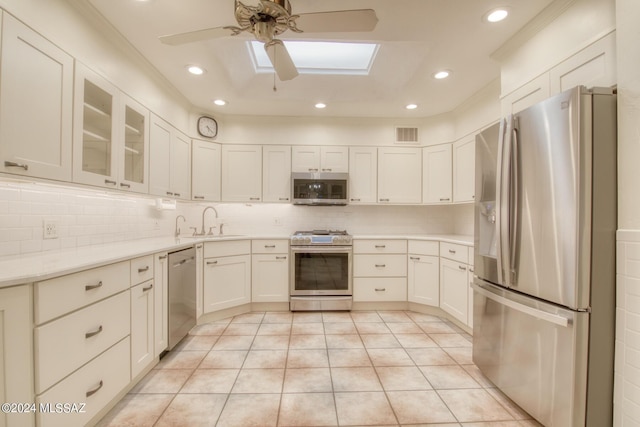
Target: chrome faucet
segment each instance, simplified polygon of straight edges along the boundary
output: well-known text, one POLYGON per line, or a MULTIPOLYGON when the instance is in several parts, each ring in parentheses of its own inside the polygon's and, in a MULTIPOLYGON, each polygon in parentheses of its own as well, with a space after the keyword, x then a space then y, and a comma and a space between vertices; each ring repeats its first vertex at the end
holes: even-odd
MULTIPOLYGON (((202 217, 202 228, 200 234, 201 235, 205 235, 205 215, 208 210, 211 209, 215 212, 215 216, 217 220, 218 216, 218 213, 216 209, 212 206, 208 206, 203 210, 202 217)), ((208 232, 207 235, 213 235, 213 234, 211 230, 213 228, 212 226, 209 230, 209 234, 208 232)))
POLYGON ((186 218, 182 215, 178 215, 176 218, 175 227, 175 234, 174 232, 175 237, 179 237, 179 236, 181 232, 180 228, 178 226, 178 219, 181 218, 183 219, 183 222, 186 222, 186 218))

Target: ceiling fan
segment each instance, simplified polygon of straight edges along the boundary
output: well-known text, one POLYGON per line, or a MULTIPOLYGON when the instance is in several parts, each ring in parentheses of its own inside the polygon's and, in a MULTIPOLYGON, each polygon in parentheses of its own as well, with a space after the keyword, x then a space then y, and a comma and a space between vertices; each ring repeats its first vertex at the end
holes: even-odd
POLYGON ((238 26, 227 26, 204 29, 159 37, 161 42, 170 45, 178 45, 231 35, 234 36, 244 32, 252 33, 257 40, 263 42, 267 54, 279 79, 284 81, 293 79, 297 76, 298 72, 283 42, 275 37, 289 30, 297 33, 326 32, 368 32, 374 29, 378 21, 375 11, 370 9, 346 10, 292 15, 289 0, 235 0, 235 16, 238 26))

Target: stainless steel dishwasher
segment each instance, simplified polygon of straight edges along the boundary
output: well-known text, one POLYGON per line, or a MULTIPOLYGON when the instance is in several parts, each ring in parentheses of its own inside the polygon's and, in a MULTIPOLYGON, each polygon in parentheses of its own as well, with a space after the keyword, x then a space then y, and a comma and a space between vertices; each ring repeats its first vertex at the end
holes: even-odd
POLYGON ((192 327, 196 325, 196 269, 195 248, 191 248, 169 253, 169 260, 168 295, 169 304, 168 311, 168 327, 169 335, 168 350, 171 350, 180 340, 186 336, 192 327))

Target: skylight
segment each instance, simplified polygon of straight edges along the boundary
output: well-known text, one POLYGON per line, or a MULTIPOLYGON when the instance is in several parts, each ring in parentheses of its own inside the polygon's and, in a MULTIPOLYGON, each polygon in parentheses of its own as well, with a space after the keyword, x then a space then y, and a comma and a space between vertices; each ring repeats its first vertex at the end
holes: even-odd
MULTIPOLYGON (((365 43, 321 42, 315 41, 283 41, 296 67, 301 74, 337 74, 368 75, 379 46, 378 44, 365 43)), ((257 72, 273 72, 273 68, 261 42, 249 41, 251 55, 257 72)))

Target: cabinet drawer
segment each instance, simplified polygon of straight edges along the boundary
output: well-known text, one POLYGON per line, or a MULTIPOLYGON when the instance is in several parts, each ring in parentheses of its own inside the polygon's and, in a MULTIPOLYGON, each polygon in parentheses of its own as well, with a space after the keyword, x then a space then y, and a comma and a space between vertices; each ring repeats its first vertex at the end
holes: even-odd
POLYGON ((130 270, 129 261, 122 262, 88 270, 40 282, 35 284, 35 323, 40 324, 115 294, 130 287, 130 270))
POLYGON ((354 277, 406 277, 407 269, 407 255, 370 255, 354 255, 354 277))
POLYGON ((354 240, 353 245, 353 250, 355 254, 361 253, 364 254, 389 253, 406 254, 407 250, 407 240, 354 240))
POLYGON ((439 256, 439 242, 435 241, 428 241, 408 240, 408 253, 413 254, 425 255, 432 256, 439 256))
POLYGON ((117 295, 73 313, 42 326, 36 327, 34 335, 35 348, 36 393, 40 393, 48 388, 126 336, 130 334, 130 290, 117 295))
POLYGON ((39 411, 37 415, 38 425, 43 427, 60 426, 84 426, 123 389, 129 384, 130 378, 129 356, 130 346, 130 341, 128 336, 49 390, 37 397, 37 404, 41 405, 61 403, 87 403, 84 407, 84 413, 59 414, 39 411))
POLYGON ((466 246, 444 242, 440 242, 440 257, 445 258, 464 263, 468 263, 468 247, 466 246))
POLYGON ((353 297, 354 301, 407 301, 407 282, 405 278, 396 278, 354 278, 354 292, 353 297))
POLYGON ((147 256, 141 257, 130 260, 130 285, 133 286, 151 279, 154 277, 154 266, 153 255, 149 255, 147 256))
POLYGON ((252 253, 260 254, 277 253, 285 254, 289 252, 289 240, 283 239, 279 240, 252 240, 252 253))
POLYGON ((204 258, 214 257, 231 256, 249 254, 251 253, 251 240, 238 240, 236 241, 214 242, 205 242, 204 247, 204 258))

